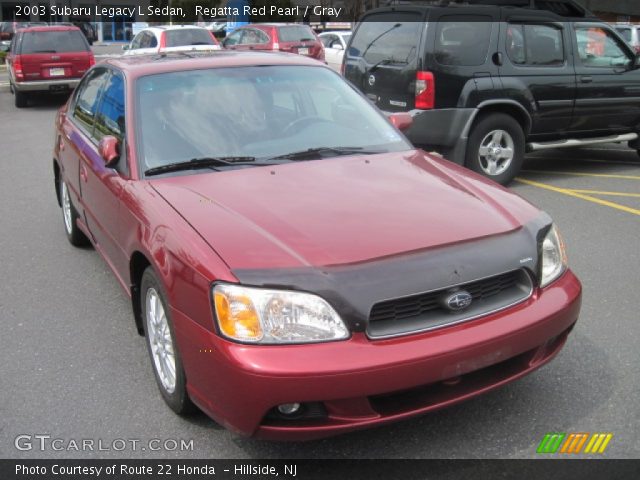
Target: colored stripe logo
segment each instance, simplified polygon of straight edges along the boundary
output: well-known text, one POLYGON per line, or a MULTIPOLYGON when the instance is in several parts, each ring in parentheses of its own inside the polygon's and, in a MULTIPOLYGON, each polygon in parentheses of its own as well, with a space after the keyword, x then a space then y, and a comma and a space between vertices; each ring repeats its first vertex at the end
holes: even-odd
POLYGON ((581 453, 588 454, 600 454, 604 453, 614 435, 611 433, 596 433, 592 434, 588 433, 547 433, 543 438, 537 449, 537 453, 542 454, 553 454, 557 453, 564 454, 577 454, 581 453))

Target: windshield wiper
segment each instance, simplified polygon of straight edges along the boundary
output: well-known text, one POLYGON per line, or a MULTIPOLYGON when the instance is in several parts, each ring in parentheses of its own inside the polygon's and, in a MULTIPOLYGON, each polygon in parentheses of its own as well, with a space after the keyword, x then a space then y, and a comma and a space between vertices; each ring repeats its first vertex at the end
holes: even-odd
POLYGON ((172 163, 148 169, 144 172, 145 176, 149 176, 153 175, 184 170, 190 170, 204 168, 245 165, 264 165, 264 163, 259 164, 255 163, 256 158, 248 156, 244 157, 235 157, 230 156, 226 157, 211 157, 195 158, 187 161, 172 163))
POLYGON ((270 158, 273 160, 285 159, 292 160, 310 160, 318 158, 318 155, 325 156, 324 154, 334 154, 326 156, 336 156, 356 154, 365 155, 384 153, 384 151, 366 150, 362 147, 318 147, 289 153, 270 158))

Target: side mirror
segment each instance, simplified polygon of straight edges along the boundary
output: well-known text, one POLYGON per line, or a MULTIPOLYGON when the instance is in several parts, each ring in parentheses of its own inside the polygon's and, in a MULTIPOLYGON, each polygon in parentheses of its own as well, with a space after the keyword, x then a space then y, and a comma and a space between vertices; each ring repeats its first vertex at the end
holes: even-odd
POLYGON ((388 116, 388 119, 392 125, 396 127, 399 131, 404 131, 410 128, 413 122, 412 116, 408 113, 404 112, 394 113, 388 116))
POLYGON ((104 136, 100 141, 98 147, 99 153, 102 159, 104 160, 105 166, 110 168, 114 166, 117 162, 120 156, 119 151, 119 142, 117 138, 113 136, 104 136))
POLYGON ((130 50, 130 46, 129 44, 125 44, 123 45, 122 46, 122 50, 125 51, 130 50))
POLYGON ((633 65, 636 69, 640 69, 640 53, 637 53, 635 59, 634 58, 634 63, 633 65))

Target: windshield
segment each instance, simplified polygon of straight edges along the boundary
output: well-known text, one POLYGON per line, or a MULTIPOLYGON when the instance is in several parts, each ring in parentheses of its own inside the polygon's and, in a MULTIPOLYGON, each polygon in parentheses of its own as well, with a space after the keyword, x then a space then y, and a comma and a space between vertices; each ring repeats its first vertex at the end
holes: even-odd
POLYGON ((308 26, 298 25, 293 26, 286 26, 278 28, 278 37, 281 42, 298 42, 303 41, 314 40, 315 38, 314 34, 308 26))
MULTIPOLYGON (((142 171, 172 163, 207 157, 255 157, 258 164, 280 156, 315 148, 349 148, 380 152, 408 150, 412 148, 408 143, 368 101, 355 91, 337 74, 323 67, 301 66, 264 66, 225 68, 172 72, 142 77, 137 82, 139 149, 142 171)), ((339 155, 325 151, 313 158, 322 158, 339 155)))

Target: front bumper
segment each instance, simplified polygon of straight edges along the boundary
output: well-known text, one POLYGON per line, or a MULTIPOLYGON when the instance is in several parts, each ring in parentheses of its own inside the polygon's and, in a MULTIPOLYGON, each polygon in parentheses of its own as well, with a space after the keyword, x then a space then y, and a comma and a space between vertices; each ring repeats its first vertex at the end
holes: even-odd
POLYGON ((490 390, 521 377, 546 363, 559 352, 578 317, 581 300, 581 284, 570 270, 545 290, 538 290, 525 302, 511 308, 483 318, 425 333, 371 342, 362 332, 347 341, 311 345, 257 346, 235 344, 222 339, 177 311, 172 312, 188 382, 188 391, 194 402, 222 425, 241 434, 281 440, 308 440, 392 422, 454 404, 490 390), (327 416, 306 420, 273 420, 266 414, 278 405, 293 402, 322 402, 327 416))
POLYGON ((76 88, 80 81, 80 78, 69 78, 67 79, 45 80, 33 81, 15 82, 13 85, 15 90, 21 92, 34 92, 38 91, 45 92, 56 91, 57 88, 68 86, 68 90, 72 90, 76 88))

